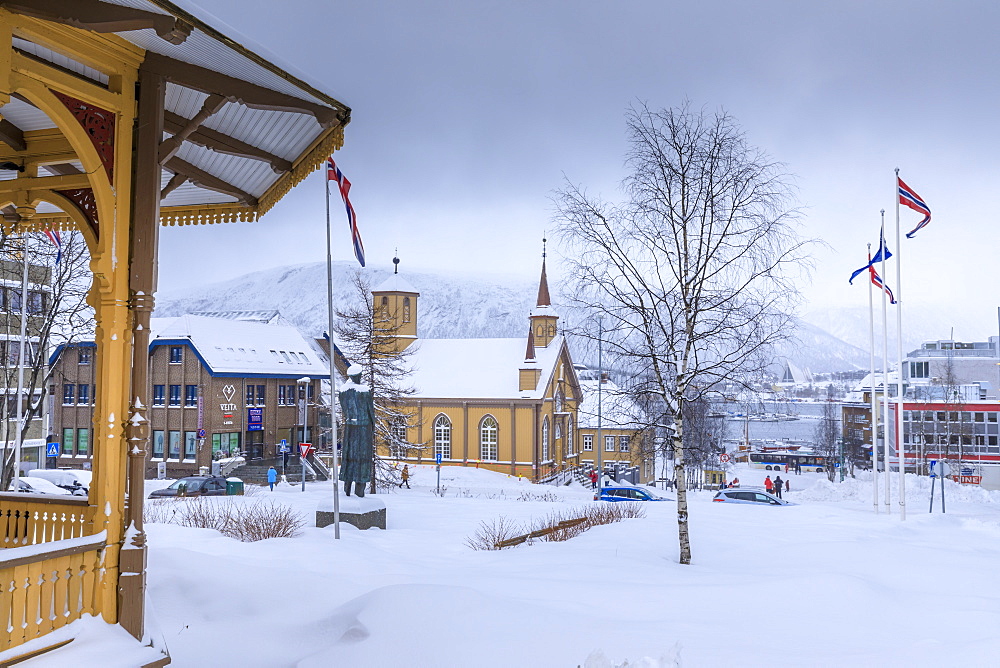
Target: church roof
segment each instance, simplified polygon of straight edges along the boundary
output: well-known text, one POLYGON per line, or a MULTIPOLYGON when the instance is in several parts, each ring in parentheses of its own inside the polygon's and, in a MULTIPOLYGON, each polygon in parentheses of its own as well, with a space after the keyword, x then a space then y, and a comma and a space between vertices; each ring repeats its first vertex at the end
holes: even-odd
POLYGON ((411 347, 415 351, 410 360, 413 372, 406 382, 416 388, 416 397, 451 398, 542 398, 563 346, 563 336, 557 336, 547 347, 535 349, 535 360, 542 373, 536 390, 519 391, 519 369, 524 363, 525 338, 487 339, 421 339, 411 347))
POLYGON ((400 275, 395 272, 371 291, 374 293, 381 292, 396 292, 418 294, 420 293, 400 275))

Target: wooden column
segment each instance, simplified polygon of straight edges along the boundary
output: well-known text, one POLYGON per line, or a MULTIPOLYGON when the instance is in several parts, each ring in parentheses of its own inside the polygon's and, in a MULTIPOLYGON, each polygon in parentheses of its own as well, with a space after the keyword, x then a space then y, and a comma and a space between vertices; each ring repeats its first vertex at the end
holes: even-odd
POLYGON ((131 365, 131 389, 128 431, 128 529, 121 555, 121 572, 119 584, 119 620, 121 625, 138 639, 142 639, 144 630, 144 599, 146 583, 147 546, 142 520, 143 511, 145 468, 150 436, 147 408, 149 404, 148 387, 150 324, 157 278, 157 254, 160 208, 160 169, 158 153, 163 134, 163 109, 166 83, 162 76, 139 70, 139 92, 133 163, 134 176, 129 257, 129 287, 133 345, 131 365))

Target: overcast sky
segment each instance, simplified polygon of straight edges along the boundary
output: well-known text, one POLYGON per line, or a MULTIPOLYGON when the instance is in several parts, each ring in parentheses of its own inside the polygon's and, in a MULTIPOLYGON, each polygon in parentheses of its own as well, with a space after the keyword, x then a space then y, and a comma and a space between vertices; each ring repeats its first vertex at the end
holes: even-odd
MULTIPOLYGON (((802 235, 823 239, 830 248, 817 250, 813 284, 803 287, 813 306, 868 304, 864 284, 847 285, 850 271, 864 264, 866 242, 877 243, 880 208, 894 225, 894 168, 930 204, 934 221, 903 247, 903 297, 906 304, 947 302, 982 310, 985 322, 995 322, 998 215, 993 195, 1000 180, 997 136, 1000 6, 989 2, 666 2, 662 0, 457 2, 266 0, 199 0, 199 5, 300 71, 353 110, 344 148, 334 157, 348 178, 370 264, 389 266, 396 248, 405 268, 453 272, 537 274, 542 233, 552 227, 550 195, 567 178, 611 200, 623 176, 624 110, 637 99, 655 107, 675 106, 687 98, 696 106, 729 111, 750 139, 795 175, 804 212, 802 235)), ((163 229, 160 289, 170 290, 279 265, 322 260, 325 255, 323 181, 317 171, 258 223, 163 229)), ((337 260, 351 257, 345 221, 338 219, 337 260)), ((919 221, 918 213, 902 210, 904 233, 919 221)), ((336 200, 333 215, 344 216, 336 200)))

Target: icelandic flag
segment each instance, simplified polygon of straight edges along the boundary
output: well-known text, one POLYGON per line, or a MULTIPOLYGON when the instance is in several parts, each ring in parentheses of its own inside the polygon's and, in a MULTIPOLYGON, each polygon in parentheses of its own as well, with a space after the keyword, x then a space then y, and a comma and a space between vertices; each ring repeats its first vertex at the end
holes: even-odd
POLYGON ((924 201, 907 185, 897 175, 898 189, 898 195, 899 203, 904 205, 920 213, 924 214, 924 218, 913 230, 906 234, 906 238, 913 238, 916 232, 928 224, 931 219, 931 211, 924 201))
POLYGON ((882 279, 876 271, 874 266, 870 266, 869 269, 870 275, 870 279, 873 285, 883 290, 887 295, 891 304, 896 304, 896 301, 890 288, 886 285, 884 283, 882 279))
POLYGON ((892 257, 892 254, 886 246, 884 236, 884 226, 880 231, 880 245, 879 249, 874 257, 870 257, 868 263, 863 267, 853 272, 849 280, 849 284, 852 284, 854 279, 863 272, 870 269, 876 264, 882 262, 884 253, 884 259, 887 260, 892 257))
POLYGON ((349 199, 350 182, 336 165, 331 156, 327 161, 327 177, 328 181, 336 181, 346 208, 349 225, 351 231, 353 245, 355 256, 363 268, 365 265, 364 248, 360 233, 358 228, 354 209, 349 199))
POLYGON ((58 230, 49 230, 45 230, 45 234, 56 248, 57 252, 56 265, 61 261, 61 248, 62 244, 60 234, 58 230))

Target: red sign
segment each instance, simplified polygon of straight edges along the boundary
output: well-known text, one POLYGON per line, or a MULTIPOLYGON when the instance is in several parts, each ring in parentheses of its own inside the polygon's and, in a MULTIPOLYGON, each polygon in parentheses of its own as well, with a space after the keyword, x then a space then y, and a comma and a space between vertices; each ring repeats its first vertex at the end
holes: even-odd
POLYGON ((961 485, 962 484, 980 485, 981 483, 982 476, 978 476, 972 475, 973 476, 962 475, 960 478, 961 485))
POLYGON ((730 457, 728 454, 724 453, 722 454, 721 454, 719 458, 722 463, 726 463, 730 461, 730 457))
POLYGON ((311 443, 303 442, 299 444, 301 456, 304 458, 308 457, 312 449, 311 443))

